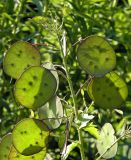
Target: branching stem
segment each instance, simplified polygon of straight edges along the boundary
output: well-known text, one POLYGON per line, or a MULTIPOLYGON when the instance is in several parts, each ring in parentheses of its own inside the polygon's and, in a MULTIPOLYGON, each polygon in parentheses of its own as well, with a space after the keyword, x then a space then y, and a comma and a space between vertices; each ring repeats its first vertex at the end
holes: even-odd
MULTIPOLYGON (((76 119, 78 119, 78 111, 76 97, 73 87, 73 86, 69 72, 67 64, 66 57, 67 56, 66 53, 66 39, 65 30, 63 33, 63 39, 64 39, 63 43, 61 43, 59 34, 57 34, 59 43, 60 44, 61 54, 63 60, 63 64, 65 68, 66 73, 68 82, 72 97, 74 108, 76 119)), ((82 134, 80 129, 78 129, 78 133, 80 146, 81 159, 84 160, 85 160, 84 148, 83 143, 82 134)))

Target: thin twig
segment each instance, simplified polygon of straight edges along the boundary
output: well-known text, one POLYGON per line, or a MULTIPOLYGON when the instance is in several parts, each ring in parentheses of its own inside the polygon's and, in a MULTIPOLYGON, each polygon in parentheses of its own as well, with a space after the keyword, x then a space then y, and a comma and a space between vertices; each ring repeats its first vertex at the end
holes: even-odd
POLYGON ((90 79, 91 78, 87 79, 84 83, 79 89, 75 95, 76 95, 76 98, 78 96, 81 90, 90 80, 90 79))

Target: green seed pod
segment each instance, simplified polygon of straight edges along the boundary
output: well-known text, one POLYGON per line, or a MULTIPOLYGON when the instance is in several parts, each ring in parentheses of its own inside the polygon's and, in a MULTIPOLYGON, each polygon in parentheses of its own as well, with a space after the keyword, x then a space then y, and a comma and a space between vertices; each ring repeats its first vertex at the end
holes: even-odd
POLYGON ((127 87, 125 83, 115 72, 107 73, 105 77, 96 77, 91 80, 88 85, 88 88, 87 88, 89 96, 99 107, 104 108, 109 108, 109 109, 121 107, 122 104, 126 99, 128 95, 128 91, 127 87))
POLYGON ((108 159, 114 157, 116 155, 117 149, 118 144, 114 142, 116 142, 116 136, 114 134, 115 132, 111 124, 110 123, 106 123, 102 128, 100 134, 99 138, 98 138, 96 146, 97 146, 97 149, 100 155, 105 154, 102 157, 106 159, 108 159))
POLYGON ((22 155, 18 152, 17 151, 12 145, 10 151, 8 158, 8 160, 44 160, 44 159, 46 155, 46 149, 44 149, 38 153, 36 154, 34 154, 30 156, 26 156, 22 155))
POLYGON ((13 144, 16 150, 21 154, 27 156, 31 156, 29 155, 35 154, 41 151, 45 148, 46 148, 48 138, 49 134, 49 130, 45 124, 41 121, 36 119, 27 118, 19 122, 15 127, 12 134, 12 138, 13 144))
POLYGON ((55 96, 51 98, 45 105, 40 108, 39 109, 38 114, 40 119, 43 120, 44 120, 44 121, 48 126, 51 129, 55 129, 59 127, 62 121, 63 113, 63 109, 62 104, 59 97, 55 96))
POLYGON ((8 156, 12 142, 12 135, 10 134, 6 134, 8 135, 4 136, 0 142, 0 160, 8 160, 8 156))
POLYGON ((48 70, 46 68, 42 67, 32 66, 34 67, 31 67, 24 72, 23 73, 20 77, 16 82, 14 90, 14 94, 17 101, 22 105, 28 108, 35 109, 39 108, 40 107, 46 103, 54 94, 56 90, 57 84, 56 80, 52 73, 48 70))
POLYGON ((33 46, 30 43, 26 42, 21 41, 17 42, 10 47, 6 54, 4 58, 3 65, 4 70, 6 74, 7 74, 13 78, 15 78, 15 79, 19 78, 23 71, 30 66, 39 66, 40 64, 40 55, 38 50, 33 46))
POLYGON ((86 71, 88 73, 92 75, 97 77, 102 76, 111 71, 115 66, 116 62, 116 58, 115 53, 113 49, 110 45, 104 38, 97 36, 90 36, 86 38, 86 39, 82 41, 78 48, 77 53, 77 58, 80 65, 82 69, 86 71))

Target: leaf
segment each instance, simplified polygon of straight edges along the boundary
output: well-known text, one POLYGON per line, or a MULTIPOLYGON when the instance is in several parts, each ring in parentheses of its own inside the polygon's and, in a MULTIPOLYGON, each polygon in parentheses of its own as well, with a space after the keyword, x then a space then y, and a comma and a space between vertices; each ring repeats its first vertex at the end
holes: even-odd
POLYGON ((5 135, 0 142, 0 160, 8 160, 8 156, 12 142, 12 136, 9 132, 9 134, 5 135))
POLYGON ((76 142, 73 142, 67 146, 67 149, 65 154, 63 155, 62 160, 66 160, 73 149, 79 146, 79 142, 78 141, 74 141, 76 142))
POLYGON ((22 74, 24 70, 30 66, 39 66, 40 64, 40 55, 38 50, 33 46, 30 43, 22 41, 17 41, 19 42, 14 43, 9 49, 6 54, 4 58, 3 64, 3 68, 6 74, 7 74, 13 78, 17 79, 18 78, 19 78, 21 74, 22 74))
POLYGON ((58 145, 60 149, 62 149, 64 145, 66 137, 66 135, 64 134, 59 137, 58 145))
POLYGON ((95 117, 93 115, 89 115, 86 113, 82 113, 82 115, 81 113, 79 117, 80 125, 79 129, 86 127, 90 120, 91 120, 95 117))
POLYGON ((39 107, 38 114, 40 119, 43 120, 44 120, 44 121, 50 129, 55 129, 59 127, 62 121, 62 118, 64 113, 62 104, 60 100, 60 98, 55 95, 55 96, 52 97, 45 105, 40 108, 39 107))
POLYGON ((92 123, 88 124, 84 129, 83 127, 84 131, 86 131, 90 134, 96 138, 100 137, 99 136, 99 132, 97 128, 95 127, 97 126, 92 123))
POLYGON ((104 77, 96 77, 94 78, 89 82, 87 90, 90 98, 100 107, 103 108, 115 109, 116 108, 121 107, 121 106, 126 99, 128 95, 128 89, 126 84, 115 72, 111 72, 105 75, 107 76, 104 77))
POLYGON ((26 70, 16 82, 15 84, 14 93, 16 99, 21 105, 35 110, 43 105, 54 95, 56 91, 57 83, 55 78, 52 73, 48 70, 46 68, 37 66, 33 66, 26 70))
POLYGON ((106 123, 102 128, 98 139, 97 140, 97 145, 96 143, 97 149, 100 155, 104 155, 102 157, 106 159, 108 159, 114 157, 116 155, 117 149, 118 144, 114 142, 116 142, 116 136, 114 134, 115 132, 111 124, 110 123, 106 123))
POLYGON ((17 124, 14 129, 12 134, 13 144, 17 151, 21 154, 27 156, 34 154, 35 154, 41 151, 45 148, 46 148, 47 143, 47 139, 49 135, 49 130, 45 124, 41 121, 36 119, 26 118, 28 119, 24 119, 18 123, 17 124))
POLYGON ((110 44, 103 38, 98 36, 92 35, 94 36, 90 36, 83 40, 79 46, 77 52, 77 58, 80 65, 82 69, 83 69, 88 73, 95 76, 102 76, 109 72, 110 71, 115 67, 116 61, 116 56, 114 51, 110 44))
POLYGON ((93 115, 89 115, 86 113, 80 110, 78 111, 79 113, 79 115, 77 120, 75 121, 76 123, 79 127, 79 129, 86 127, 90 120, 91 120, 95 117, 93 115))

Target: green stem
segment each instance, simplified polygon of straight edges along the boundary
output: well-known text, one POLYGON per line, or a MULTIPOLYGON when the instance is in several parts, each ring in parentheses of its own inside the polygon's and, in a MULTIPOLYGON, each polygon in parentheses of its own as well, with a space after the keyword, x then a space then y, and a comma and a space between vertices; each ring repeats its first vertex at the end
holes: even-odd
MULTIPOLYGON (((65 32, 64 31, 63 35, 63 40, 64 42, 65 40, 65 43, 63 42, 63 45, 61 43, 60 39, 59 34, 57 34, 61 50, 61 55, 63 60, 63 64, 65 68, 68 82, 71 93, 74 106, 75 115, 77 120, 78 120, 78 111, 76 97, 73 87, 73 86, 69 72, 66 60, 65 54, 66 54, 66 39, 65 39, 64 38, 66 38, 65 36, 65 32)), ((85 156, 84 151, 83 142, 81 130, 78 128, 78 130, 77 128, 78 132, 80 147, 81 159, 84 160, 85 160, 85 156)))

